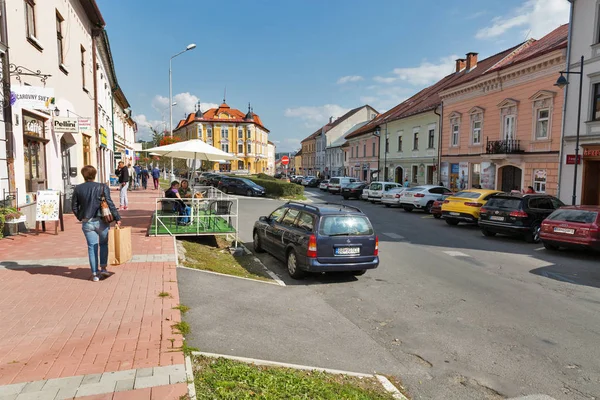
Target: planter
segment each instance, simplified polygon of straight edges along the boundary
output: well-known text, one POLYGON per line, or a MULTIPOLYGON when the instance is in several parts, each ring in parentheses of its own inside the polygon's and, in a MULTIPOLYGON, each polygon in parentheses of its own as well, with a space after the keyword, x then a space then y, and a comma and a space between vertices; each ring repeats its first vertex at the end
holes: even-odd
POLYGON ((24 231, 25 229, 25 223, 19 219, 20 220, 15 220, 5 221, 4 226, 3 233, 4 231, 4 236, 14 236, 18 235, 20 231, 24 231))

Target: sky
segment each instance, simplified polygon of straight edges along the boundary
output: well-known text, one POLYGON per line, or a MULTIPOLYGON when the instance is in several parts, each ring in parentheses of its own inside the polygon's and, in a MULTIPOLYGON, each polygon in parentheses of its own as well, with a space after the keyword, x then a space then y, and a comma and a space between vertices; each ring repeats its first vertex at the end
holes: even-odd
POLYGON ((539 38, 569 20, 569 4, 568 0, 368 0, 232 0, 225 2, 194 0, 96 0, 106 22, 119 83, 130 103, 138 126, 138 140, 148 140, 151 136, 149 125, 161 130, 169 127, 169 59, 193 42, 198 47, 173 59, 174 126, 200 102, 203 111, 222 103, 226 91, 227 105, 246 112, 249 102, 270 132, 269 139, 276 144, 278 153, 300 149, 300 141, 333 118, 343 115, 348 110, 367 103, 382 113, 454 71, 454 60, 476 51, 481 59, 531 38, 539 38))

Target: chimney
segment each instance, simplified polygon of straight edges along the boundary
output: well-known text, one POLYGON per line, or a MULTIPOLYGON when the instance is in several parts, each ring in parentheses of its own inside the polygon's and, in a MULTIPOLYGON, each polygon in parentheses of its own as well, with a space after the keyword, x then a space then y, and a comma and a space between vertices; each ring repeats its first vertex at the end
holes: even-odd
POLYGON ((456 71, 457 73, 463 70, 466 66, 466 60, 464 59, 457 59, 456 62, 456 71))
POLYGON ((333 116, 330 116, 329 120, 329 124, 331 124, 333 121, 333 116))
POLYGON ((478 53, 473 52, 469 52, 466 56, 467 56, 466 65, 467 70, 469 71, 476 67, 477 65, 478 57, 478 53))

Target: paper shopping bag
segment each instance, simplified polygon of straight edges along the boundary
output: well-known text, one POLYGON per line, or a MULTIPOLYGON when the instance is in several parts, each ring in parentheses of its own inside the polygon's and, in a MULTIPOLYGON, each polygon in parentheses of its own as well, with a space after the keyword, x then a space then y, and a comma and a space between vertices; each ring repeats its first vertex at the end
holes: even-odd
POLYGON ((117 226, 115 229, 109 230, 109 263, 112 265, 118 265, 123 264, 131 260, 132 256, 131 227, 125 227, 121 228, 117 226))

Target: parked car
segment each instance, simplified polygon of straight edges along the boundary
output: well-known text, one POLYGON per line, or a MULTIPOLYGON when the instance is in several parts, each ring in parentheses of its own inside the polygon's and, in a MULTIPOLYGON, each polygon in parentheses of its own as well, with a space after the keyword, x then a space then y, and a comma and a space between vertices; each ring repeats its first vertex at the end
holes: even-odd
POLYGON ((402 193, 407 189, 403 187, 395 187, 383 193, 381 200, 382 204, 389 208, 393 206, 400 206, 400 201, 402 193))
POLYGON ((402 193, 401 202, 401 206, 405 211, 410 212, 416 209, 424 210, 428 214, 436 199, 443 195, 451 195, 452 191, 444 187, 435 185, 424 185, 415 187, 408 188, 402 193))
POLYGON ((442 206, 445 200, 451 196, 447 195, 443 195, 436 199, 430 209, 430 214, 432 214, 435 219, 440 219, 442 216, 442 206))
POLYGON ((329 180, 329 187, 328 189, 330 194, 341 194, 341 190, 345 187, 352 183, 356 183, 357 179, 349 177, 334 177, 329 180))
POLYGON ((352 183, 347 186, 343 188, 341 194, 344 199, 349 199, 351 198, 360 199, 362 195, 364 188, 368 185, 364 182, 354 182, 356 183, 352 183))
POLYGON ((219 174, 212 174, 207 177, 206 185, 216 187, 218 187, 218 184, 221 179, 222 179, 223 175, 219 174))
POLYGON ((540 236, 542 242, 545 248, 551 250, 557 250, 561 247, 572 248, 585 248, 600 251, 600 206, 566 206, 555 211, 542 222, 540 236))
POLYGON ((402 184, 391 182, 374 182, 369 186, 369 190, 367 199, 373 203, 377 202, 381 202, 384 193, 397 188, 402 188, 402 184))
POLYGON ((523 236, 527 242, 534 243, 538 243, 540 239, 541 222, 556 210, 564 205, 560 200, 552 196, 543 194, 528 194, 512 193, 496 195, 489 199, 486 205, 480 209, 479 226, 484 236, 494 236, 499 233, 514 236, 523 236))
POLYGON ((219 189, 226 193, 231 194, 238 194, 245 195, 250 197, 255 196, 264 196, 266 192, 265 188, 257 184, 251 180, 246 178, 235 178, 230 177, 221 180, 219 184, 219 189))
POLYGON ((442 206, 442 216, 448 225, 457 225, 461 222, 470 223, 478 223, 480 210, 492 196, 502 193, 502 191, 482 189, 467 189, 459 192, 446 199, 442 206))
POLYGON ((289 202, 274 211, 267 217, 260 217, 253 228, 253 244, 256 252, 266 251, 275 257, 286 262, 288 273, 293 279, 300 279, 308 272, 350 271, 355 275, 362 275, 369 269, 375 268, 379 265, 378 248, 378 239, 368 218, 359 208, 327 203, 312 205, 294 202, 289 202))
POLYGON ((318 178, 311 178, 305 186, 307 187, 311 187, 316 188, 320 186, 321 180, 318 178))
POLYGON ((307 176, 302 179, 301 183, 303 186, 307 186, 309 182, 313 179, 317 179, 316 178, 315 176, 307 176))
POLYGON ((320 182, 319 189, 323 191, 328 191, 329 185, 329 180, 324 180, 320 182))

